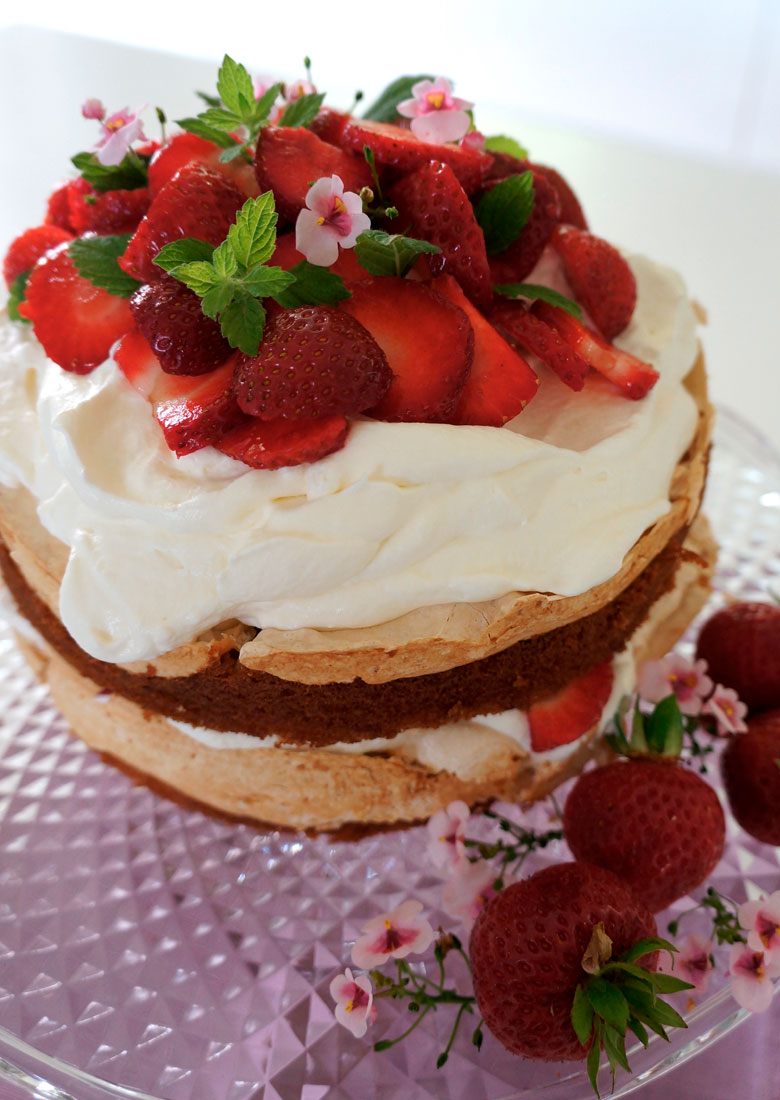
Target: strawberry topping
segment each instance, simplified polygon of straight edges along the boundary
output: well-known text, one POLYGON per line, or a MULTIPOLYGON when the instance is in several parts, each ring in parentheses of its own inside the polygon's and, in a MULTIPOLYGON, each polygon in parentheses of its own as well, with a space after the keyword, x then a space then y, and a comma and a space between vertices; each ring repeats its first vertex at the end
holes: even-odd
POLYGON ((13 241, 6 254, 3 264, 3 274, 6 284, 9 288, 17 277, 30 271, 41 257, 50 249, 72 238, 72 234, 59 226, 48 224, 28 229, 13 241))
POLYGON ((155 353, 164 372, 175 374, 198 375, 212 370, 227 359, 232 349, 221 333, 220 326, 202 312, 200 299, 182 284, 170 277, 159 283, 143 285, 131 298, 130 307, 136 324, 155 353))
POLYGON ((343 416, 334 415, 308 420, 285 420, 263 421, 248 416, 245 422, 232 429, 216 443, 217 448, 231 457, 242 461, 254 468, 273 470, 282 467, 317 461, 343 446, 349 432, 349 421, 343 416))
POLYGON ((566 276, 577 300, 581 303, 606 339, 611 341, 628 325, 634 310, 637 295, 636 280, 627 262, 615 248, 603 239, 570 226, 557 226, 551 240, 562 260, 566 276))
POLYGON ((560 203, 556 189, 543 174, 533 169, 534 203, 530 217, 517 238, 502 252, 489 258, 493 284, 505 284, 524 281, 539 260, 560 217, 560 203))
POLYGON ((63 184, 54 190, 49 197, 44 222, 48 225, 54 225, 72 232, 73 228, 70 221, 69 200, 69 190, 72 181, 63 184))
POLYGON ((581 390, 589 370, 588 363, 560 336, 556 330, 533 314, 524 302, 506 299, 497 303, 490 315, 490 320, 513 341, 519 343, 543 362, 560 377, 563 382, 576 392, 581 390))
POLYGON ((543 752, 573 741, 592 729, 599 720, 611 694, 614 676, 611 661, 597 666, 553 696, 534 704, 528 711, 528 718, 532 749, 536 752, 543 752))
POLYGON ((82 177, 78 177, 67 188, 70 223, 77 234, 92 232, 102 235, 134 232, 149 208, 150 198, 148 188, 99 192, 82 177))
POLYGON ((259 193, 252 166, 241 156, 229 162, 223 162, 219 159, 222 149, 207 140, 189 132, 184 132, 173 136, 165 145, 156 152, 149 166, 149 193, 154 198, 166 183, 173 178, 180 169, 187 165, 196 164, 211 170, 220 172, 231 179, 247 196, 255 196, 259 193))
POLYGON ((556 169, 546 166, 535 164, 529 166, 533 171, 544 176, 555 188, 560 202, 560 221, 586 231, 588 226, 580 203, 576 195, 566 180, 556 169))

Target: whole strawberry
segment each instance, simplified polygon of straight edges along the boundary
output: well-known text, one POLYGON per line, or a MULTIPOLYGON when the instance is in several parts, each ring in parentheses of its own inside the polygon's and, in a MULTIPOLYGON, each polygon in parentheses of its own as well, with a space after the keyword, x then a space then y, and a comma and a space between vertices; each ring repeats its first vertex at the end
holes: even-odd
POLYGON ((720 610, 705 623, 699 635, 696 656, 707 661, 709 676, 717 682, 734 689, 751 712, 780 706, 780 606, 764 602, 739 602, 720 610))
POLYGON ((636 302, 637 294, 636 280, 630 267, 621 254, 608 242, 585 231, 573 227, 558 225, 553 233, 551 242, 561 258, 566 275, 576 298, 586 309, 602 334, 608 341, 612 341, 630 322, 636 302))
POLYGON ((159 283, 143 284, 130 300, 130 308, 136 323, 156 355, 164 371, 173 374, 197 375, 211 371, 225 361, 233 351, 222 335, 218 324, 203 313, 199 298, 184 285, 169 277, 159 283))
POLYGON ((725 840, 725 818, 715 791, 697 774, 668 759, 641 759, 618 761, 583 774, 571 790, 565 804, 563 820, 565 838, 575 858, 607 868, 627 883, 651 912, 660 911, 704 881, 722 856, 725 840))
MULTIPOLYGON (((581 863, 562 863, 551 866, 498 892, 481 910, 471 934, 470 952, 475 993, 479 1008, 489 1029, 508 1050, 530 1058, 550 1061, 583 1059, 590 1048, 590 1023, 586 1032, 576 1010, 573 1023, 572 1011, 581 1008, 590 974, 597 974, 608 958, 616 959, 657 932, 653 916, 625 884, 608 871, 581 863)), ((632 956, 635 963, 640 956, 649 970, 655 970, 658 941, 652 940, 632 956)))
POLYGON ((780 846, 780 708, 760 714, 748 720, 748 733, 735 735, 730 739, 721 761, 722 774, 732 813, 744 830, 763 843, 780 846))

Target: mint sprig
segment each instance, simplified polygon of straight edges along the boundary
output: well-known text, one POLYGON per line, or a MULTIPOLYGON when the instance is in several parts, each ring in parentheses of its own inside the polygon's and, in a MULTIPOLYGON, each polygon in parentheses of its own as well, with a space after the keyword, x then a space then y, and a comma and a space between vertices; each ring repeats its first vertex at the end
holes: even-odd
POLYGON ((117 262, 127 248, 130 234, 76 238, 68 246, 69 255, 79 274, 93 285, 119 297, 128 298, 142 285, 120 268, 117 262))
POLYGON ((410 269, 421 254, 435 254, 442 250, 429 242, 397 234, 393 235, 381 230, 368 229, 359 235, 356 242, 355 250, 358 261, 365 270, 373 275, 388 276, 404 276, 410 269))
POLYGON ((530 299, 538 299, 563 309, 576 319, 582 322, 583 316, 582 309, 576 302, 562 294, 548 287, 536 284, 524 283, 494 285, 493 289, 496 294, 512 298, 523 297, 530 299))
POLYGON ((364 112, 362 118, 380 122, 395 122, 398 117, 397 107, 400 102, 412 97, 412 86, 423 79, 434 80, 433 76, 429 74, 421 74, 416 76, 406 75, 398 78, 392 82, 382 91, 378 97, 364 112))
POLYGON ((475 209, 476 219, 483 231, 488 256, 503 252, 516 240, 532 213, 534 204, 534 194, 533 175, 530 170, 518 175, 510 176, 498 183, 480 199, 475 209))
POLYGON ((490 152, 501 153, 507 154, 521 160, 527 159, 528 151, 514 139, 503 135, 494 135, 486 137, 485 144, 485 149, 490 152))
POLYGON ((72 156, 71 161, 88 183, 98 191, 102 192, 114 190, 134 190, 148 186, 148 164, 150 158, 130 150, 118 165, 102 165, 94 153, 82 152, 72 156))
POLYGON ((312 93, 301 96, 292 102, 285 108, 278 125, 286 127, 306 127, 311 123, 318 113, 325 98, 325 93, 312 93))
POLYGON ((26 288, 31 269, 18 275, 12 282, 9 288, 8 307, 8 312, 10 319, 28 324, 31 322, 26 318, 22 317, 18 310, 18 306, 25 300, 26 288))

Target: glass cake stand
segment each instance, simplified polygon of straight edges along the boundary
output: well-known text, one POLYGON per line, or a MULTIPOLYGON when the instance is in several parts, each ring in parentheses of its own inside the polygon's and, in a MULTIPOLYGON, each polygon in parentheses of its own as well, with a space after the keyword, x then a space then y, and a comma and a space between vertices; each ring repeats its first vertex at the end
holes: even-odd
MULTIPOLYGON (((452 1021, 445 1009, 429 1016, 411 1038, 388 1052, 374 1054, 369 1040, 400 1033, 403 1009, 385 1001, 368 1039, 358 1040, 334 1022, 329 981, 350 960, 347 946, 367 919, 411 896, 420 898, 445 929, 454 925, 440 910, 441 880, 426 859, 423 829, 413 828, 346 842, 254 828, 212 817, 160 797, 112 767, 74 738, 28 670, 4 621, 0 630, 0 1077, 15 1093, 54 1100, 302 1100, 412 1097, 416 1100, 507 1100, 522 1097, 580 1100, 593 1096, 581 1065, 533 1063, 510 1055, 489 1035, 477 1053, 465 1028, 442 1071, 434 1067, 452 1021)), ((722 549, 710 611, 728 596, 750 598, 780 587, 780 459, 769 443, 730 413, 720 412, 706 506, 722 549)), ((724 984, 725 957, 720 955, 718 975, 704 1000, 686 1014, 688 1029, 629 1054, 634 1076, 620 1074, 614 1096, 626 1096, 702 1051, 745 1018, 724 984)), ((780 851, 752 840, 729 820, 728 849, 710 881, 736 900, 777 889, 780 851)), ((567 857, 562 843, 537 856, 535 867, 567 857)), ((539 806, 527 816, 542 819, 547 811, 539 806)), ((691 634, 680 645, 690 653, 691 634)), ((669 917, 657 920, 662 934, 669 917)), ((717 767, 708 776, 717 787, 717 767)))

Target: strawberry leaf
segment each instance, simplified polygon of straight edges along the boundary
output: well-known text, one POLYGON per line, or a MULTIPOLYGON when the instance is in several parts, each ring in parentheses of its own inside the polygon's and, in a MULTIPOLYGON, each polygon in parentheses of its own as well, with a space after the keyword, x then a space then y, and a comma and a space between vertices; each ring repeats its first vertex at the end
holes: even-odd
POLYGON ((655 951, 660 950, 670 951, 676 953, 678 949, 675 945, 664 939, 656 937, 648 937, 640 940, 619 957, 618 962, 634 962, 638 959, 655 951))
POLYGON ((671 975, 659 972, 655 972, 651 974, 651 980, 657 992, 666 994, 680 992, 694 988, 692 984, 671 975))
POLYGON ((31 272, 29 270, 17 276, 13 281, 9 289, 8 306, 9 317, 13 320, 28 324, 32 323, 28 319, 21 316, 18 311, 18 306, 24 301, 26 290, 27 281, 31 272))
POLYGON ((644 1047, 646 1047, 649 1041, 649 1036, 646 1029, 632 1013, 629 1019, 628 1027, 644 1047))
POLYGON ((71 259, 79 274, 93 285, 106 290, 114 296, 129 298, 141 284, 121 269, 116 261, 126 249, 130 234, 76 238, 67 247, 71 259))
POLYGON ((250 269, 267 261, 273 253, 276 241, 276 226, 278 218, 275 209, 273 193, 269 191, 256 198, 247 200, 237 213, 235 222, 229 229, 226 243, 231 247, 238 264, 250 269))
MULTIPOLYGON (((603 1044, 611 1067, 614 1087, 614 1082, 617 1064, 630 1073, 630 1067, 627 1060, 625 1046, 625 1031, 620 1031, 608 1026, 603 1031, 603 1044)), ((626 1029, 628 1024, 627 1020, 626 1029)))
POLYGON ((325 93, 313 93, 301 96, 287 106, 278 125, 286 127, 302 127, 309 126, 320 110, 325 97, 325 93))
POLYGON ((167 272, 171 272, 181 264, 198 261, 211 262, 214 250, 214 246, 196 238, 182 238, 163 247, 157 254, 153 262, 167 272))
POLYGON ((675 694, 670 694, 654 707, 653 711, 645 720, 645 734, 649 748, 653 752, 670 757, 678 757, 682 748, 684 727, 681 712, 675 694))
POLYGON ((533 175, 529 170, 519 175, 514 175, 502 180, 482 196, 475 209, 476 219, 484 233, 486 250, 489 256, 505 251, 517 238, 530 217, 534 204, 534 192, 533 175))
POLYGON ((494 285, 493 289, 496 294, 513 298, 520 297, 531 299, 538 299, 563 309, 579 321, 583 320, 582 308, 574 301, 562 294, 548 287, 536 284, 524 283, 494 285))
POLYGON ((601 1021, 596 1021, 594 1040, 588 1053, 587 1060, 587 1070, 589 1079, 596 1096, 599 1097, 600 1093, 598 1087, 598 1075, 600 1062, 601 1046, 601 1021))
POLYGON ((485 150, 497 153, 504 153, 521 160, 527 159, 527 150, 522 147, 515 139, 502 135, 494 135, 486 137, 485 144, 485 150))
POLYGON ((362 267, 372 275, 404 276, 421 254, 433 254, 442 251, 439 247, 428 242, 399 235, 392 235, 380 230, 368 229, 359 235, 356 242, 355 251, 358 260, 362 267))
POLYGON ((629 1013, 629 1007, 623 994, 617 986, 602 978, 595 978, 585 985, 585 994, 595 1013, 599 1016, 608 1024, 620 1031, 625 1032, 628 1023, 629 1013))
POLYGON ((333 305, 352 296, 340 276, 326 268, 315 265, 303 260, 290 269, 290 274, 294 276, 294 281, 284 290, 273 295, 277 303, 285 309, 293 309, 303 305, 333 305))
POLYGON ((592 1034, 594 1010, 585 993, 582 984, 578 984, 575 994, 571 1012, 571 1021, 578 1039, 582 1045, 586 1046, 592 1034))
POLYGON ((397 107, 400 102, 412 97, 412 86, 418 82, 426 79, 431 80, 435 79, 429 73, 415 76, 401 76, 387 86, 378 97, 363 113, 363 118, 381 122, 394 122, 398 117, 397 107))
POLYGON ((236 347, 248 355, 256 355, 261 339, 267 313, 261 302, 247 293, 239 293, 220 313, 221 331, 232 347, 236 347))

